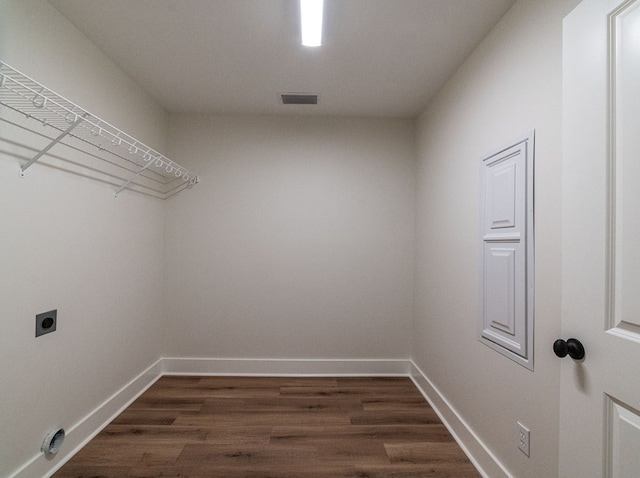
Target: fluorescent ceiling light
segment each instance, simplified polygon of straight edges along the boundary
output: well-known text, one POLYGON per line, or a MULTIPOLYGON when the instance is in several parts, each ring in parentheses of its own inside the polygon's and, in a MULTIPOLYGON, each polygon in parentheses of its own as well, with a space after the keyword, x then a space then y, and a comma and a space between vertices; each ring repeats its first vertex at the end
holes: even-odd
POLYGON ((320 46, 322 43, 323 6, 323 0, 300 0, 301 24, 301 31, 302 45, 311 47, 320 46))

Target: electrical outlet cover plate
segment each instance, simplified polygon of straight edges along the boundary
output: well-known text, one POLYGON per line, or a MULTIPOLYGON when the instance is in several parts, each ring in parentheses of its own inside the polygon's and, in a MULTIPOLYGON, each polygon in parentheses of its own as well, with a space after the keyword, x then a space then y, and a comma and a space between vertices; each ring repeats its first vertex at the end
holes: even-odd
POLYGON ((528 458, 530 455, 530 430, 523 425, 518 421, 518 447, 528 458))
POLYGON ((56 330, 57 322, 57 309, 48 312, 42 313, 36 315, 36 329, 35 336, 38 337, 45 334, 52 332, 56 330))

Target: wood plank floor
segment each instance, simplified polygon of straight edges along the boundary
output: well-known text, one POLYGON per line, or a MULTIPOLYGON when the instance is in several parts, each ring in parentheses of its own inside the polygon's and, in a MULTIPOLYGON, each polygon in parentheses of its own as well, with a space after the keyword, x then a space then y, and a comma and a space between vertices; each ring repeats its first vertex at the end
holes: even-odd
POLYGON ((369 378, 177 377, 161 378, 55 474, 55 478, 119 477, 246 478, 375 478, 442 477, 468 478, 480 476, 409 378, 369 378))

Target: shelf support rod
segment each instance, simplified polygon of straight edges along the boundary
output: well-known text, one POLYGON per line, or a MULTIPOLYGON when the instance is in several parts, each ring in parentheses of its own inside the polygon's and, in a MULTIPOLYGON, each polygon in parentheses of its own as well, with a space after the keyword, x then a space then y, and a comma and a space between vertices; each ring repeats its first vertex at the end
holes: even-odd
POLYGON ((20 177, 24 177, 25 171, 34 163, 50 150, 54 146, 62 140, 66 136, 79 124, 83 121, 83 117, 78 117, 69 127, 56 138, 48 145, 38 153, 25 165, 20 168, 20 177))
POLYGON ((141 174, 152 165, 155 161, 155 159, 151 158, 143 168, 142 168, 126 182, 115 192, 115 196, 116 196, 130 184, 141 174))

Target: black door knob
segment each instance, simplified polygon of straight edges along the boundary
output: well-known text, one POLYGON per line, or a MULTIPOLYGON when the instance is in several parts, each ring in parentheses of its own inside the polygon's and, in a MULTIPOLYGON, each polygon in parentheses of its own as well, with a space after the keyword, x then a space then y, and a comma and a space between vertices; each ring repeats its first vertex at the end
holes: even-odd
POLYGON ((566 341, 562 339, 559 339, 554 342, 553 347, 554 352, 558 357, 562 358, 568 355, 575 360, 579 360, 583 359, 585 355, 585 351, 583 346, 580 341, 574 338, 571 338, 566 341))

